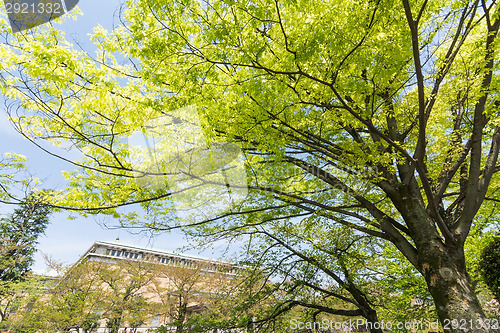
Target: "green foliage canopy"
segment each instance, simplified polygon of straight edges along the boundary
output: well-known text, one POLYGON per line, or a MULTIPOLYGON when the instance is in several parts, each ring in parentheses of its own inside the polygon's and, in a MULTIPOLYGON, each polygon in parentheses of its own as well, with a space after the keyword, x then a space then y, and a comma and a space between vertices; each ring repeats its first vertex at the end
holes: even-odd
MULTIPOLYGON (((424 278, 441 320, 448 318, 480 320, 484 317, 467 272, 463 247, 477 216, 498 200, 498 156, 500 141, 498 86, 497 37, 500 26, 500 11, 495 1, 423 1, 419 0, 339 1, 188 1, 130 0, 122 16, 124 25, 110 32, 98 27, 92 37, 99 50, 93 58, 74 48, 55 28, 41 28, 27 35, 10 35, 4 22, 5 44, 0 50, 3 94, 14 101, 9 113, 18 130, 37 143, 42 139, 51 144, 79 150, 82 158, 71 161, 78 169, 67 173, 68 188, 55 197, 57 205, 85 211, 108 213, 130 223, 145 221, 143 225, 161 230, 189 225, 197 227, 196 235, 220 237, 242 229, 241 235, 257 232, 291 243, 296 251, 305 245, 293 239, 314 223, 324 236, 340 225, 392 243, 424 278), (203 200, 190 204, 196 214, 174 214, 175 194, 185 190, 169 183, 169 161, 163 161, 155 172, 138 167, 127 138, 149 126, 151 120, 195 104, 208 146, 220 142, 239 143, 244 156, 248 197, 216 215, 205 209, 203 200), (147 186, 135 180, 150 176, 159 177, 166 186, 147 186), (119 207, 138 204, 134 213, 119 207), (278 224, 290 223, 287 235, 278 224)), ((201 177, 188 168, 183 174, 194 179, 193 186, 202 194, 209 184, 231 188, 230 182, 201 177)))

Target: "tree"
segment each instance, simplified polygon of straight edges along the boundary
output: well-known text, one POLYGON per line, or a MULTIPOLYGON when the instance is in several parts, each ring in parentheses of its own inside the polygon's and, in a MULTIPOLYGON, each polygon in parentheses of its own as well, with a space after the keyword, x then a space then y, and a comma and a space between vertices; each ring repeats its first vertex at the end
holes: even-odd
POLYGON ((156 311, 161 317, 165 318, 169 325, 175 328, 175 332, 205 332, 215 329, 227 319, 227 313, 234 304, 216 301, 227 301, 228 295, 225 291, 233 289, 237 277, 228 273, 230 265, 221 263, 218 267, 213 263, 205 262, 201 260, 188 266, 184 266, 180 263, 171 263, 167 265, 158 265, 153 283, 149 286, 149 290, 153 296, 152 299, 157 303, 156 311))
MULTIPOLYGON (((52 27, 39 28, 27 34, 10 35, 3 27, 8 47, 2 48, 2 92, 12 100, 11 117, 20 132, 37 144, 40 138, 58 145, 68 142, 83 153, 80 160, 71 162, 80 169, 68 174, 69 187, 53 204, 87 212, 102 212, 134 221, 144 212, 144 226, 161 230, 192 224, 200 235, 230 235, 233 230, 255 229, 257 224, 271 234, 277 221, 289 221, 299 231, 305 226, 300 220, 314 220, 326 233, 338 224, 393 244, 424 278, 441 322, 456 318, 474 324, 466 332, 489 331, 481 325, 485 318, 466 269, 464 245, 480 211, 498 202, 498 154, 500 143, 498 120, 498 64, 494 56, 498 50, 499 8, 495 1, 441 1, 393 0, 324 2, 267 0, 235 2, 226 0, 197 2, 142 0, 130 1, 123 15, 124 26, 109 33, 98 28, 92 38, 99 48, 96 60, 77 51, 52 27), (162 151, 162 161, 151 166, 156 152, 138 162, 141 150, 126 144, 125 137, 148 132, 161 117, 168 119, 160 126, 165 132, 180 122, 190 122, 169 111, 196 104, 211 157, 226 156, 211 164, 202 159, 206 144, 197 150, 192 140, 186 140, 186 155, 162 151), (248 196, 222 211, 202 199, 219 197, 215 188, 228 192, 230 199, 238 189, 248 188, 248 196), (231 144, 239 144, 245 159, 245 184, 234 182, 237 159, 231 144), (135 214, 118 208, 135 203, 139 205, 135 214), (192 210, 173 216, 175 205, 192 210), (196 195, 181 196, 194 189, 196 195), (189 156, 197 157, 189 165, 189 156)), ((159 148, 175 142, 172 135, 159 144, 159 148)), ((159 129, 153 137, 163 138, 159 129)))
POLYGON ((158 272, 158 278, 154 284, 153 291, 159 298, 163 308, 163 312, 175 328, 175 332, 185 332, 187 327, 189 327, 189 323, 186 323, 189 315, 189 306, 194 304, 202 306, 200 294, 202 286, 200 286, 204 279, 202 275, 202 267, 185 268, 185 267, 168 266, 161 268, 158 272))
POLYGON ((146 295, 147 286, 152 283, 156 277, 156 267, 150 263, 137 262, 129 260, 120 260, 113 263, 102 263, 98 264, 99 268, 96 275, 99 282, 99 288, 105 291, 105 298, 102 306, 104 311, 102 315, 106 320, 106 325, 110 333, 117 333, 120 328, 128 326, 134 328, 142 324, 144 320, 148 317, 154 307, 154 303, 148 302, 148 298, 146 295))
MULTIPOLYGON (((0 329, 15 332, 15 328, 20 330, 23 314, 26 310, 31 308, 36 300, 41 296, 51 282, 50 278, 30 274, 21 281, 3 283, 0 293, 0 313, 1 317, 0 324, 0 329)), ((27 328, 26 324, 23 328, 27 328)))
POLYGON ((96 276, 99 265, 86 264, 83 262, 73 266, 64 266, 48 258, 47 264, 58 273, 58 276, 53 278, 53 283, 45 287, 44 292, 32 295, 33 300, 31 309, 23 311, 23 314, 13 324, 10 329, 19 325, 23 328, 35 331, 51 331, 68 332, 81 329, 87 333, 95 332, 99 321, 98 311, 102 308, 103 301, 107 296, 100 288, 101 286, 96 276))
POLYGON ((11 307, 20 296, 20 292, 26 289, 32 290, 34 281, 28 281, 24 283, 32 265, 34 260, 33 258, 36 248, 38 237, 43 234, 49 222, 49 218, 51 211, 49 207, 43 202, 42 197, 36 195, 32 195, 27 197, 11 215, 0 219, 0 304, 2 307, 0 310, 0 322, 6 321, 11 307))
POLYGON ((153 281, 155 271, 152 264, 120 260, 116 262, 107 262, 89 261, 84 259, 68 267, 52 262, 50 267, 57 268, 59 275, 57 283, 50 287, 44 295, 39 295, 33 305, 33 309, 25 313, 18 321, 25 328, 35 331, 48 331, 71 332, 75 330, 82 330, 87 333, 95 332, 101 325, 102 320, 111 333, 116 333, 119 329, 127 326, 134 329, 143 324, 150 315, 155 306, 154 302, 150 302, 145 294, 147 285, 153 281))
MULTIPOLYGON (((375 304, 380 291, 374 288, 376 280, 372 276, 381 274, 378 268, 379 260, 371 260, 379 255, 379 246, 376 241, 365 235, 353 235, 347 227, 332 228, 326 233, 316 219, 302 220, 303 228, 298 229, 287 221, 275 223, 273 233, 261 228, 246 228, 243 232, 252 236, 251 249, 246 250, 244 265, 257 270, 257 275, 261 269, 266 276, 262 281, 271 280, 275 282, 268 288, 257 288, 258 292, 249 292, 247 297, 239 296, 250 308, 255 305, 259 306, 274 294, 275 300, 267 314, 261 313, 256 317, 259 325, 284 314, 296 307, 310 313, 308 320, 316 321, 318 315, 322 313, 339 318, 350 318, 355 321, 361 317, 371 323, 379 322, 375 304)), ((383 332, 379 327, 372 327, 369 332, 383 332)))
POLYGON ((481 254, 481 259, 479 265, 480 272, 483 279, 485 283, 489 288, 494 295, 497 301, 500 299, 500 237, 496 237, 488 244, 484 248, 481 254))
POLYGON ((50 208, 45 203, 35 196, 25 198, 25 200, 14 211, 10 216, 0 220, 0 281, 4 282, 22 280, 29 270, 34 261, 33 256, 36 251, 38 237, 43 234, 49 222, 50 208))

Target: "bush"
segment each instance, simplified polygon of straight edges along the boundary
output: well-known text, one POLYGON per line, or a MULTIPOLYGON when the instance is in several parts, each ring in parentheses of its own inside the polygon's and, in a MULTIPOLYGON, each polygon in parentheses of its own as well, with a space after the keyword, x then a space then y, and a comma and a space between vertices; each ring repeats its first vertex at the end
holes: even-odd
POLYGON ((497 300, 500 301, 500 237, 495 237, 495 239, 487 245, 483 250, 481 254, 479 266, 480 271, 482 278, 486 284, 492 292, 497 300))

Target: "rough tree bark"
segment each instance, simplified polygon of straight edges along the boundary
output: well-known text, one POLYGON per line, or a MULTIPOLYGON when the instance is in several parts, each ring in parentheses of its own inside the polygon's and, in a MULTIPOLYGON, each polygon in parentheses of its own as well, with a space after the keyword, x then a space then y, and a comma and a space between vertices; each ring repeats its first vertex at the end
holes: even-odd
POLYGON ((464 252, 462 247, 443 246, 442 241, 434 239, 430 241, 418 255, 420 270, 424 277, 434 301, 438 315, 445 331, 454 332, 490 332, 485 315, 478 300, 469 276, 466 270, 464 252))

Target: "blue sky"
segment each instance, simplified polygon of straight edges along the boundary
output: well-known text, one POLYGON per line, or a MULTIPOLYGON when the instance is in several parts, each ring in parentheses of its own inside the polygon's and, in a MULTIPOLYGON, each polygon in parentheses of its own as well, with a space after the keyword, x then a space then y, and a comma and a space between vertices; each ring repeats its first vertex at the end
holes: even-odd
MULTIPOLYGON (((180 233, 166 233, 152 238, 146 234, 133 234, 123 230, 109 230, 100 226, 95 219, 82 217, 76 214, 72 214, 75 219, 69 221, 67 213, 52 214, 51 222, 44 236, 39 239, 39 251, 35 257, 34 271, 42 273, 47 269, 42 254, 46 254, 55 260, 69 264, 75 262, 91 245, 95 240, 113 241, 119 236, 120 242, 158 248, 173 251, 177 250, 187 243, 180 233)), ((26 140, 12 128, 6 117, 5 111, 1 110, 0 117, 0 154, 11 152, 25 155, 28 159, 28 167, 31 172, 48 184, 63 187, 64 179, 61 174, 61 170, 72 170, 71 165, 67 164, 48 155, 26 140)), ((90 52, 94 50, 89 38, 93 28, 99 24, 110 31, 117 22, 118 10, 122 1, 118 0, 82 0, 78 6, 83 13, 76 21, 68 21, 61 25, 55 25, 66 32, 68 39, 73 40, 90 52)), ((4 214, 10 211, 13 207, 4 207, 0 207, 0 212, 4 214)), ((203 256, 217 256, 211 251, 204 251, 203 256)), ((195 251, 187 251, 193 254, 199 254, 195 251)))

